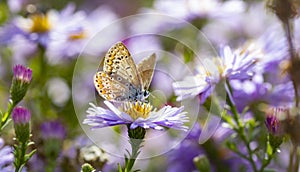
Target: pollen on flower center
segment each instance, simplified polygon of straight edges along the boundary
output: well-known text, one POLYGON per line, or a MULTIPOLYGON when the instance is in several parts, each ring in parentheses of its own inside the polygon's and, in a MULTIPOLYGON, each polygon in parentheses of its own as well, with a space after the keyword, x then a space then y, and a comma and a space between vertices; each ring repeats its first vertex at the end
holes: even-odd
POLYGON ((34 14, 30 16, 31 22, 32 20, 32 25, 30 29, 31 32, 40 33, 48 32, 51 28, 51 27, 48 16, 43 14, 34 14))
POLYGON ((141 117, 142 118, 146 119, 149 115, 152 109, 152 105, 148 103, 140 102, 127 102, 123 105, 123 109, 122 110, 129 115, 135 120, 141 117))

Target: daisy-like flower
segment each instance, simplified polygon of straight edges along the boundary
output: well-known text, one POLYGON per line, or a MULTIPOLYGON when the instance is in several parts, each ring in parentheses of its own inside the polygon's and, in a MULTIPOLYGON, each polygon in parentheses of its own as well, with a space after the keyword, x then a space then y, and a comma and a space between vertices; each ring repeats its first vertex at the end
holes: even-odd
POLYGON ((92 129, 118 125, 129 125, 131 129, 135 129, 139 127, 146 129, 151 128, 157 130, 163 130, 164 127, 177 129, 186 131, 188 128, 182 124, 189 121, 187 115, 186 117, 186 112, 183 112, 184 107, 176 108, 178 107, 165 106, 161 109, 157 111, 153 109, 152 105, 148 103, 136 102, 126 102, 117 107, 108 101, 103 101, 109 109, 105 109, 97 106, 91 103, 89 108, 87 111, 88 114, 86 119, 82 123, 92 126, 92 129))
POLYGON ((260 51, 256 51, 249 46, 243 47, 232 52, 229 46, 225 46, 225 47, 221 49, 220 58, 206 59, 202 60, 202 65, 200 65, 196 68, 195 75, 186 77, 183 81, 174 82, 173 85, 174 91, 177 97, 177 101, 180 101, 184 99, 194 97, 198 95, 200 99, 200 103, 204 103, 206 99, 213 91, 217 83, 219 83, 223 79, 230 80, 234 80, 236 79, 241 80, 250 79, 253 75, 253 68, 258 59, 261 55, 260 51))

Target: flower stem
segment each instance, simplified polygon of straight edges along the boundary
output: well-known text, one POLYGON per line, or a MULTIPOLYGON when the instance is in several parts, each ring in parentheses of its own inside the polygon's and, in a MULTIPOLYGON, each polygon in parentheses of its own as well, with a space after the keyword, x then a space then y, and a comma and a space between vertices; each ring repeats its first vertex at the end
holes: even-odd
POLYGON ((228 96, 227 98, 227 102, 229 106, 231 111, 233 114, 233 118, 235 121, 237 125, 235 129, 238 135, 244 143, 246 145, 247 151, 249 155, 249 156, 247 159, 250 163, 252 167, 254 172, 256 172, 258 171, 255 163, 253 159, 253 152, 250 146, 250 140, 249 142, 246 136, 244 127, 239 117, 239 114, 237 109, 232 99, 232 89, 228 80, 226 80, 226 91, 228 96))
MULTIPOLYGON (((291 66, 292 65, 297 61, 297 58, 294 51, 293 41, 293 37, 291 29, 291 24, 288 19, 287 21, 283 22, 284 28, 285 30, 288 43, 289 47, 290 59, 291 66)), ((298 89, 298 85, 297 81, 296 81, 293 73, 291 73, 291 79, 293 84, 295 95, 295 106, 298 107, 299 105, 299 96, 298 89)))
POLYGON ((288 172, 292 172, 293 170, 294 158, 296 149, 297 148, 293 145, 290 151, 289 161, 289 165, 287 170, 288 172))
POLYGON ((23 171, 22 170, 23 166, 24 168, 25 162, 26 164, 25 158, 27 147, 27 143, 23 142, 24 143, 20 143, 20 147, 17 148, 16 152, 17 152, 15 156, 15 172, 23 171))
POLYGON ((296 154, 295 152, 296 156, 295 167, 294 172, 298 172, 299 170, 300 155, 300 150, 298 146, 297 146, 296 150, 296 154))
POLYGON ((144 128, 140 127, 138 127, 134 129, 130 129, 130 125, 128 125, 128 132, 129 140, 131 147, 131 153, 129 154, 129 158, 125 157, 125 163, 124 172, 130 172, 132 169, 136 159, 140 152, 139 150, 140 150, 142 144, 146 131, 144 128))

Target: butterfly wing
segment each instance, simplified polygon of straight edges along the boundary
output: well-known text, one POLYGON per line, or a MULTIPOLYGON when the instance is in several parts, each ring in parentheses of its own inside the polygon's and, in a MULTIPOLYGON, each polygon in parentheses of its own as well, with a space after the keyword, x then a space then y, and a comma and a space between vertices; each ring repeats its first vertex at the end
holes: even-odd
POLYGON ((141 76, 142 84, 144 90, 148 90, 149 87, 152 80, 156 63, 156 56, 157 55, 153 54, 151 56, 145 59, 138 64, 137 68, 140 76, 141 76))
POLYGON ((105 99, 111 101, 122 101, 128 99, 128 95, 126 93, 130 92, 129 91, 129 83, 123 83, 126 82, 126 81, 122 79, 123 82, 118 81, 113 78, 106 73, 99 71, 101 72, 97 72, 94 76, 94 84, 100 96, 101 96, 105 99))
POLYGON ((119 42, 117 43, 111 47, 105 56, 103 70, 106 73, 110 76, 114 77, 119 76, 125 80, 132 84, 137 88, 141 89, 142 85, 141 78, 137 70, 135 63, 128 50, 123 43, 119 42))

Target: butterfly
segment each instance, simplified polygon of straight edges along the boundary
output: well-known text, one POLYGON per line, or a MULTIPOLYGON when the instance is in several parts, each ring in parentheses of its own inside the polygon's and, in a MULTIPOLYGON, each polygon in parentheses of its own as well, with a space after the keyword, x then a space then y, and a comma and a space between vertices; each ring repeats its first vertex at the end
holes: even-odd
POLYGON ((94 76, 94 84, 96 89, 100 96, 107 100, 115 102, 126 101, 141 101, 145 102, 149 95, 148 89, 152 80, 153 75, 155 66, 156 56, 154 53, 152 55, 145 59, 137 65, 135 63, 130 53, 124 44, 120 42, 118 42, 109 49, 104 58, 103 71, 100 70, 100 66, 97 72, 94 76))

